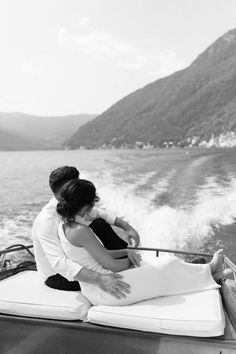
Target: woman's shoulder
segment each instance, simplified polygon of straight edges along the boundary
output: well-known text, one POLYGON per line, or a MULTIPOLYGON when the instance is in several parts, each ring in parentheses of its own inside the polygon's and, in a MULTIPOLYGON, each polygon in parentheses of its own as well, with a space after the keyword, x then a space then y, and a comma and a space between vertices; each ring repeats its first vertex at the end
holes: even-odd
POLYGON ((91 229, 88 226, 76 223, 77 222, 74 222, 69 225, 71 226, 64 225, 64 230, 66 234, 68 239, 73 245, 77 246, 81 246, 80 240, 81 242, 85 236, 86 237, 91 233, 91 229))
POLYGON ((71 222, 73 223, 68 224, 72 231, 77 232, 83 232, 87 230, 90 230, 89 226, 76 222, 71 222))

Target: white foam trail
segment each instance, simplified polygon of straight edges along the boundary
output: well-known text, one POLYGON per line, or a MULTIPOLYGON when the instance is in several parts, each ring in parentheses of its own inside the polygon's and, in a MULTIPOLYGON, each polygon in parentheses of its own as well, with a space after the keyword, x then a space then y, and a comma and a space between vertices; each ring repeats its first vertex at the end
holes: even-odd
POLYGON ((2 228, 0 229, 1 237, 1 248, 3 248, 16 243, 21 243, 21 242, 25 244, 26 242, 30 243, 32 242, 31 237, 30 231, 31 229, 31 222, 26 223, 25 220, 21 221, 21 216, 18 216, 12 219, 7 217, 3 217, 2 224, 2 228))
MULTIPOLYGON (((175 209, 165 206, 154 212, 151 217, 158 234, 156 242, 160 243, 165 246, 177 248, 184 248, 187 243, 189 248, 190 243, 192 248, 201 249, 206 241, 213 236, 215 228, 225 225, 231 225, 236 220, 236 180, 233 178, 227 187, 218 184, 214 179, 208 179, 201 190, 198 192, 196 200, 193 207, 180 210, 175 209)), ((152 237, 151 241, 155 242, 152 237)))
MULTIPOLYGON (((147 202, 151 204, 151 201, 155 199, 159 195, 168 190, 169 183, 175 172, 175 170, 171 170, 166 177, 160 178, 156 181, 157 180, 152 180, 156 173, 157 172, 152 172, 138 175, 132 176, 132 182, 128 182, 120 178, 122 177, 112 176, 110 172, 106 172, 102 174, 98 174, 94 173, 91 180, 95 183, 99 194, 102 198, 102 203, 107 207, 108 203, 111 210, 117 211, 122 209, 119 204, 123 204, 125 199, 126 203, 129 199, 131 205, 134 201, 134 199, 138 199, 138 202, 142 204, 147 202), (111 195, 111 191, 116 195, 111 202, 109 199, 111 195), (149 186, 143 190, 141 187, 146 187, 149 186)), ((126 207, 126 213, 130 214, 129 209, 128 211, 126 207)), ((133 210, 133 207, 129 208, 133 210)))
MULTIPOLYGON (((180 209, 167 206, 156 207, 152 203, 153 196, 159 193, 158 187, 147 194, 139 194, 135 193, 136 187, 140 185, 139 181, 132 185, 113 179, 111 175, 106 174, 105 179, 101 178, 98 182, 98 190, 103 202, 104 207, 120 216, 124 216, 140 233, 142 240, 142 244, 146 246, 182 249, 191 247, 192 250, 200 250, 204 248, 204 244, 214 235, 214 229, 222 225, 229 225, 235 222, 236 216, 236 179, 232 177, 227 186, 223 186, 217 182, 214 178, 208 178, 203 186, 195 196, 194 205, 180 209)), ((168 180, 163 181, 158 180, 157 185, 164 185, 164 189, 168 184, 168 180)))
POLYGON ((203 221, 208 221, 208 224, 213 225, 215 227, 230 225, 235 222, 236 216, 236 177, 231 177, 229 182, 224 185, 218 183, 215 177, 207 178, 206 184, 199 190, 198 195, 198 200, 197 209, 198 213, 203 221))

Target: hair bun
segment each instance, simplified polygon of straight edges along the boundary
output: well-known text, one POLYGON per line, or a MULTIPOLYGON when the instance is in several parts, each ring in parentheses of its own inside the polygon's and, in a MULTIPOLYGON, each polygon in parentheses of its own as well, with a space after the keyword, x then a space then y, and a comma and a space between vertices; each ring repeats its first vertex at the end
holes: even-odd
POLYGON ((68 220, 72 218, 73 217, 73 213, 72 209, 70 205, 65 199, 61 197, 57 205, 57 210, 58 214, 62 216, 64 218, 68 220))

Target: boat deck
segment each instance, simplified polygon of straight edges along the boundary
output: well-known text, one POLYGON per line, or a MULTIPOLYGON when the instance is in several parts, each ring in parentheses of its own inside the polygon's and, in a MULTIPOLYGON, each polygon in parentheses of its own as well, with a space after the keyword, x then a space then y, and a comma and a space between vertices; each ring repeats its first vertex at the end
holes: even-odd
POLYGON ((0 315, 0 322, 1 326, 0 337, 0 354, 38 354, 55 352, 58 354, 64 354, 68 353, 73 354, 83 353, 90 354, 102 353, 106 354, 121 354, 174 353, 188 354, 191 353, 235 353, 236 347, 236 333, 226 313, 226 328, 223 336, 211 338, 207 338, 167 335, 108 327, 77 321, 70 321, 48 320, 5 315, 0 315))

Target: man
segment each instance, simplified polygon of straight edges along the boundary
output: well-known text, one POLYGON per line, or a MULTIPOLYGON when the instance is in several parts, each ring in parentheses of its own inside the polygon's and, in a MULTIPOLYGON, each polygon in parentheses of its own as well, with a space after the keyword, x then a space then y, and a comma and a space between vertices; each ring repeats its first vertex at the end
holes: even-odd
MULTIPOLYGON (((62 249, 60 243, 57 233, 60 217, 56 210, 57 204, 60 197, 60 192, 64 184, 70 180, 79 178, 79 171, 74 167, 64 166, 56 169, 50 174, 49 183, 51 189, 53 193, 53 198, 44 207, 36 218, 33 224, 32 232, 35 256, 38 270, 43 276, 47 285, 54 288, 64 290, 80 290, 79 281, 82 281, 96 284, 103 290, 118 298, 125 297, 129 290, 130 286, 121 280, 122 276, 118 274, 102 274, 83 268, 77 263, 67 258, 62 249)), ((119 249, 127 247, 127 242, 123 241, 114 231, 110 225, 114 225, 124 230, 129 243, 137 246, 140 241, 137 231, 125 221, 118 217, 97 208, 94 208, 84 219, 84 223, 89 225, 94 232, 101 240, 106 248, 111 249, 119 249)), ((128 250, 127 254, 132 264, 138 266, 140 257, 128 250)))

